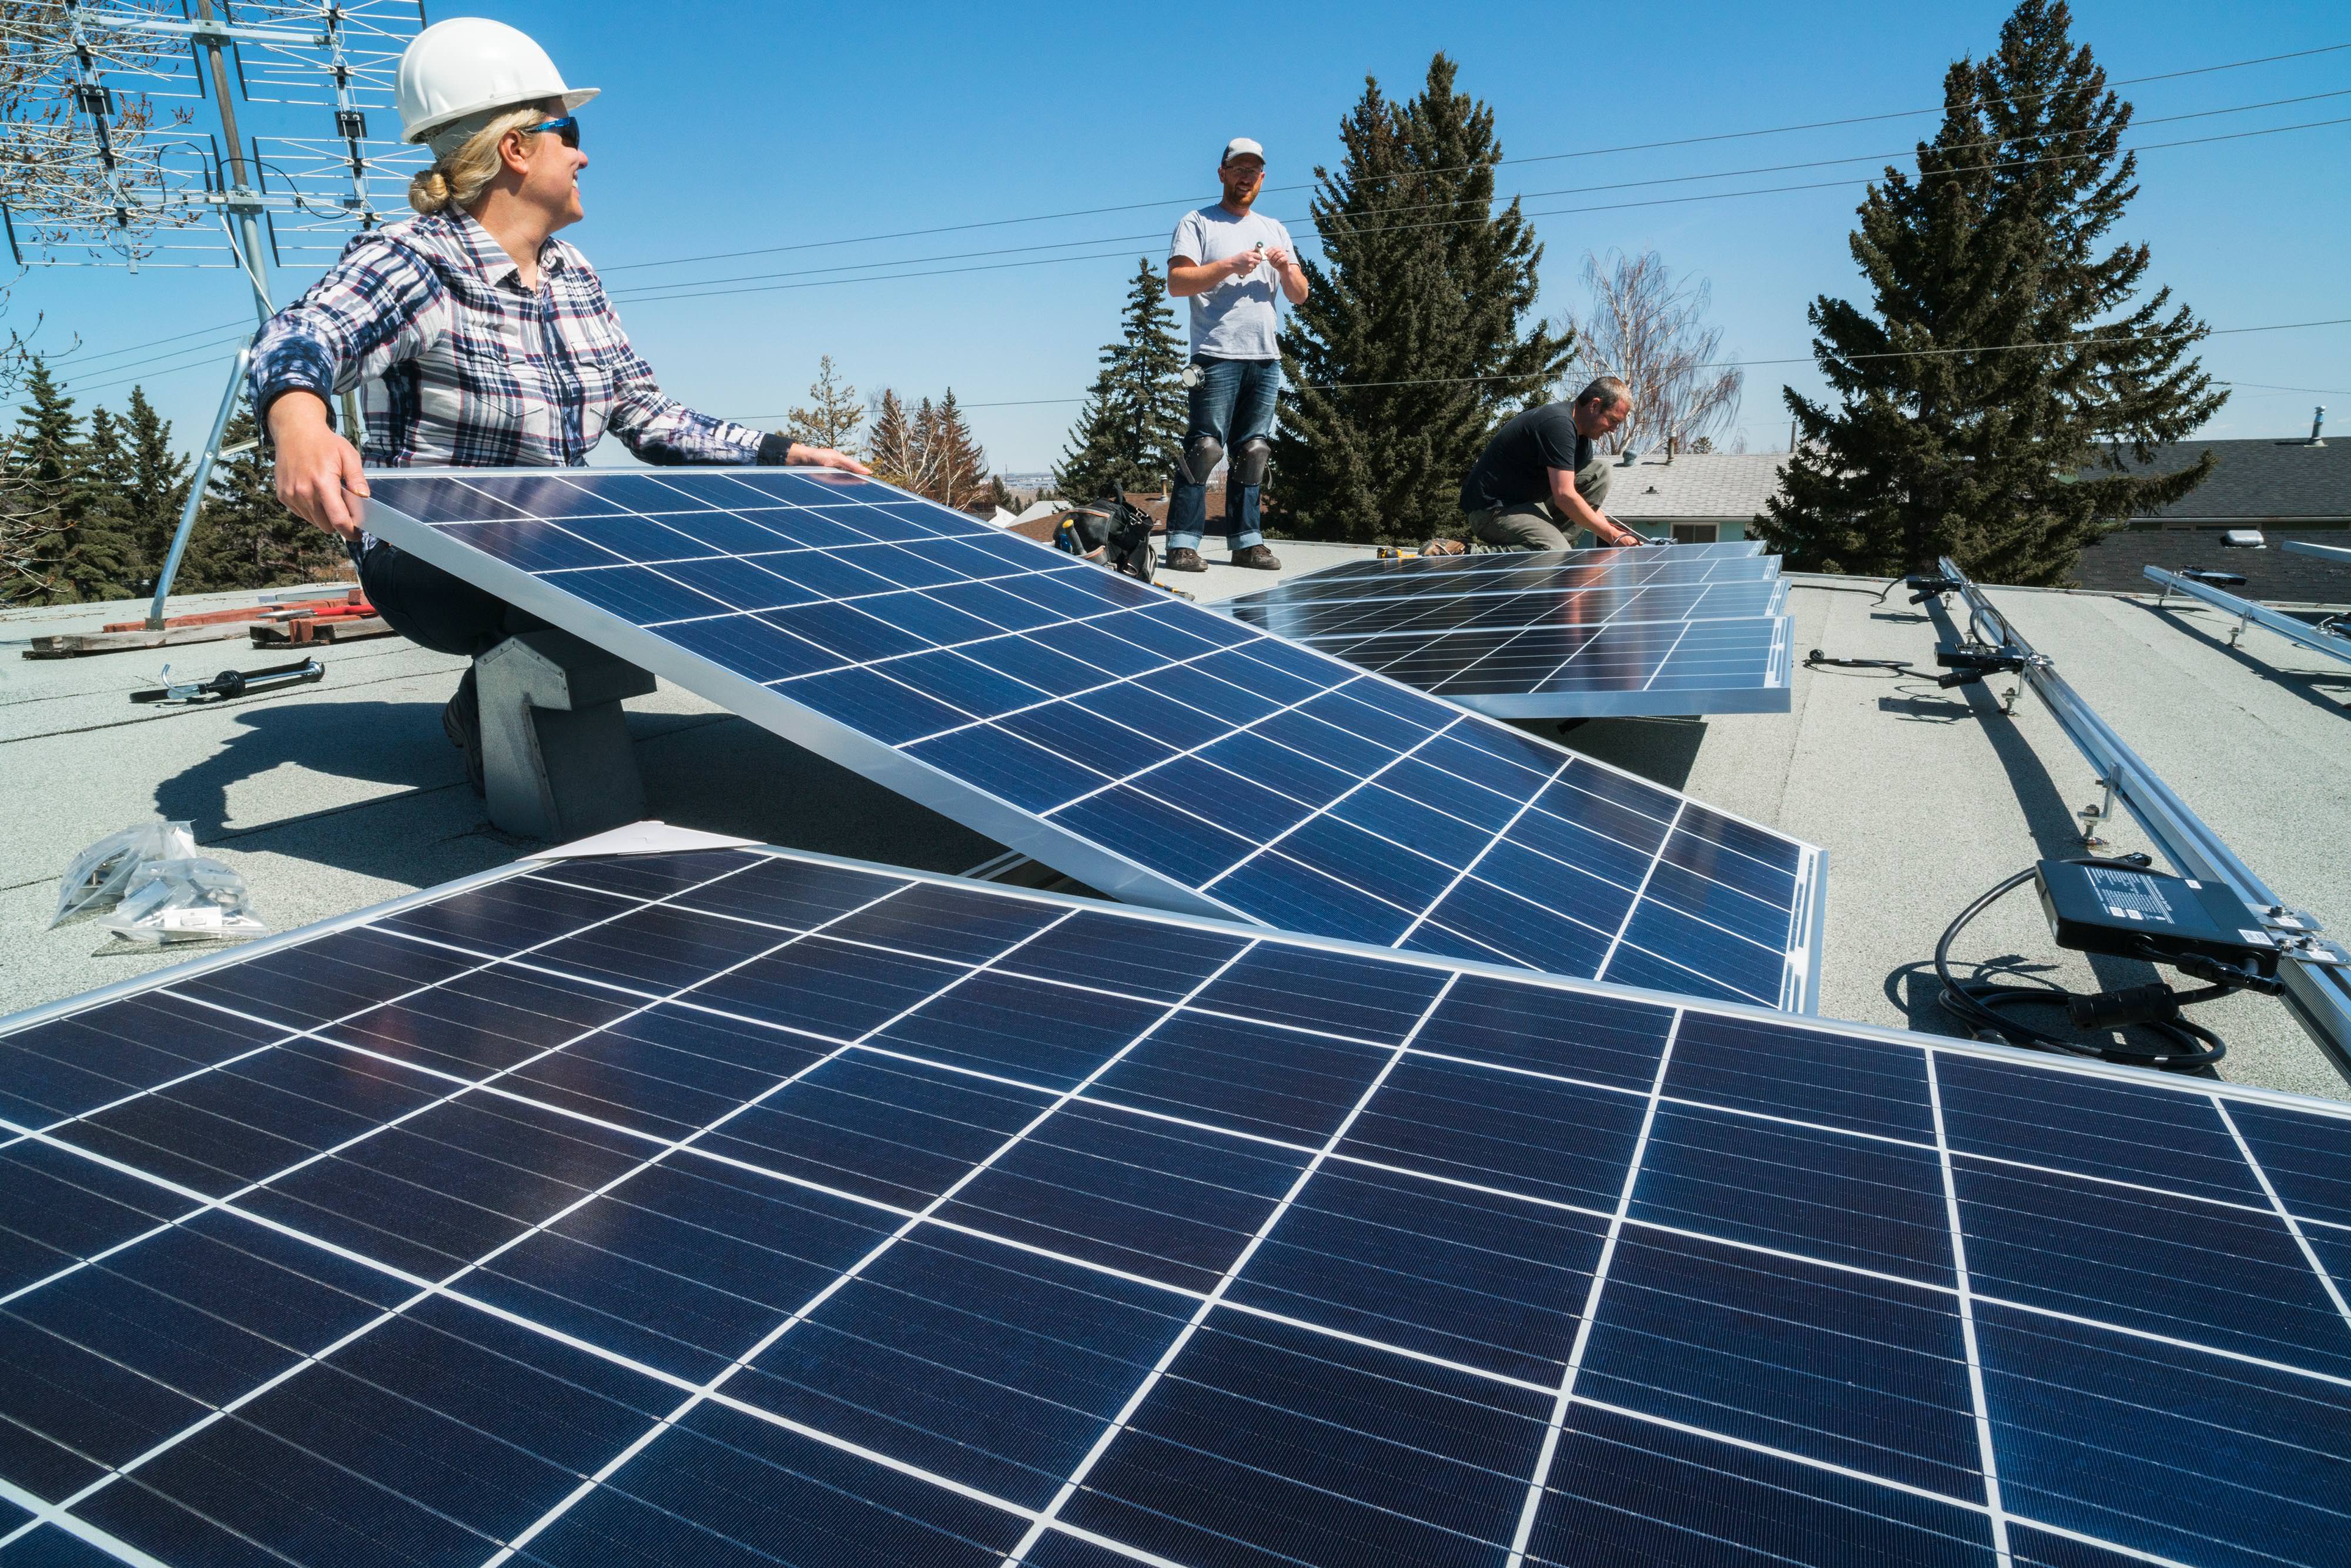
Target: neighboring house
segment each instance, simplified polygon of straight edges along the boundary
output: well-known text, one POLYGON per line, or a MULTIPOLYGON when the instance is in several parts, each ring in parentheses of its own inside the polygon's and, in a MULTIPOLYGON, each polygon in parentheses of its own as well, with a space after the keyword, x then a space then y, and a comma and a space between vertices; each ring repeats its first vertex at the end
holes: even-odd
POLYGON ((1780 475, 1790 455, 1783 453, 1639 454, 1628 464, 1623 456, 1614 459, 1610 488, 1602 508, 1608 516, 1651 536, 1685 543, 1712 543, 1746 538, 1753 522, 1780 486, 1780 475))
POLYGON ((2075 575, 2081 588, 2115 592, 2154 592, 2143 575, 2144 567, 2214 569, 2245 575, 2247 585, 2231 591, 2260 601, 2326 604, 2351 603, 2351 568, 2276 549, 2287 538, 2304 538, 2329 543, 2351 542, 2351 441, 2294 438, 2185 441, 2161 448, 2147 465, 2131 464, 2132 471, 2153 475, 2177 473, 2210 451, 2218 460, 2214 473, 2179 502, 2131 520, 2085 550, 2075 575), (2268 549, 2234 548, 2222 542, 2229 530, 2258 530, 2268 549))

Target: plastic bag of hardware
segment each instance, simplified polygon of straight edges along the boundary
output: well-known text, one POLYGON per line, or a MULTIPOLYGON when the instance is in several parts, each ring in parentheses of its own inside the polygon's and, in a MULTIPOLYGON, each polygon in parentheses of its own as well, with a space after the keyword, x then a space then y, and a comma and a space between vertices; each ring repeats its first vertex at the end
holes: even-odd
POLYGON ((152 817, 104 838, 78 855, 61 879, 57 907, 49 926, 54 927, 76 913, 102 907, 120 899, 138 868, 150 862, 193 857, 198 852, 187 821, 166 821, 159 817, 152 817))
POLYGON ((133 873, 115 910, 99 923, 116 935, 133 941, 157 945, 189 941, 246 937, 266 933, 267 925, 252 914, 245 878, 223 862, 205 857, 184 857, 146 862, 133 873))

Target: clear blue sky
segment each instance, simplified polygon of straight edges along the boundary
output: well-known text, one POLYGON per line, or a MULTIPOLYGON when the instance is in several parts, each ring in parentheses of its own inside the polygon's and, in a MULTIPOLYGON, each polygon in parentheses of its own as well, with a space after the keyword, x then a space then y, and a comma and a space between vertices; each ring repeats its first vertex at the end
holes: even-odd
MULTIPOLYGON (((1164 260, 1165 234, 1184 209, 1213 199, 1216 151, 1234 133, 1266 143, 1272 187, 1311 181, 1369 73, 1398 99, 1416 91, 1435 50, 1458 59, 1460 87, 1493 105, 1506 156, 1521 158, 1931 107, 1949 60, 1989 50, 2008 5, 1984 0, 1642 8, 1370 1, 1176 12, 1152 7, 901 3, 872 9, 450 3, 427 13, 493 15, 535 34, 572 82, 605 89, 585 111, 587 222, 566 233, 606 272, 633 337, 673 393, 716 413, 777 416, 800 400, 822 352, 863 392, 956 393, 969 406, 1078 397, 1140 255, 1164 260), (940 257, 892 280, 768 277, 732 296, 667 301, 626 297, 651 285, 940 257), (1126 212, 665 267, 632 265, 1122 204, 1152 204, 1126 212)), ((1726 348, 1746 361, 1807 354, 1804 307, 1816 293, 1858 293, 1845 241, 1863 180, 1933 129, 1928 114, 1832 129, 1529 163, 1504 170, 1503 190, 1544 193, 1862 155, 1874 162, 1530 199, 1537 213, 1849 177, 1835 188, 1541 215, 1545 313, 1578 307, 1585 251, 1656 246, 1675 269, 1710 280, 1726 348)), ((2126 235, 2153 246, 2154 273, 2218 329, 2351 316, 2351 123, 2146 152, 2126 235)), ((91 390, 135 373, 187 441, 217 402, 224 362, 207 350, 100 355, 242 316, 249 307, 234 273, 36 270, 13 287, 9 326, 46 313, 39 343, 86 345, 57 366, 91 390)), ((2335 4, 2081 0, 2075 29, 2116 79, 2351 42, 2351 13, 2335 4)), ((2351 89, 2351 50, 2124 88, 2143 120, 2351 89)), ((2215 376, 2287 388, 2351 389, 2351 327, 2213 338, 2202 356, 2215 376)), ((1074 402, 973 409, 992 465, 1020 471, 1050 465, 1076 411, 1074 402)), ((2322 401, 2351 434, 2351 397, 2244 388, 2209 429, 2217 436, 2299 434, 2322 401)), ((2349 95, 2146 127, 2137 143, 2203 137, 2351 116, 2349 95)), ((1785 446, 1782 383, 1817 390, 1809 364, 1750 370, 1740 423, 1754 450, 1785 446)), ((306 131, 314 110, 252 112, 262 133, 306 131)), ((1260 205, 1302 231, 1306 192, 1274 192, 1260 205)), ((316 270, 274 277, 282 301, 316 270)), ((119 406, 125 384, 82 395, 119 406)))

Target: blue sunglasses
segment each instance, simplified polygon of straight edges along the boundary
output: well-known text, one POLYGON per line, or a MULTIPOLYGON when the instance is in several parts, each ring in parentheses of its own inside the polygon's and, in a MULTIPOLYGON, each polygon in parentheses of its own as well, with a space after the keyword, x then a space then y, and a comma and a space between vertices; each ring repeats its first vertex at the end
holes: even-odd
POLYGON ((568 115, 563 117, 550 120, 525 129, 530 133, 551 132, 557 134, 568 148, 577 150, 580 144, 580 128, 576 117, 568 115))

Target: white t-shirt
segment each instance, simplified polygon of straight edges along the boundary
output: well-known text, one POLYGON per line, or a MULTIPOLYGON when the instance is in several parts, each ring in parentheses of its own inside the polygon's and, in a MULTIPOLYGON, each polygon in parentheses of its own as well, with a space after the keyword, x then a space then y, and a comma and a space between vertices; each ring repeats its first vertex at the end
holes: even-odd
MULTIPOLYGON (((1254 270, 1228 278, 1207 291, 1189 297, 1191 352, 1224 359, 1271 361, 1280 357, 1277 340, 1279 280, 1270 263, 1260 263, 1254 270)), ((1199 265, 1218 262, 1262 244, 1269 248, 1292 249, 1291 238, 1281 222, 1254 212, 1238 217, 1219 204, 1187 214, 1176 225, 1170 242, 1170 258, 1186 257, 1199 265)))

